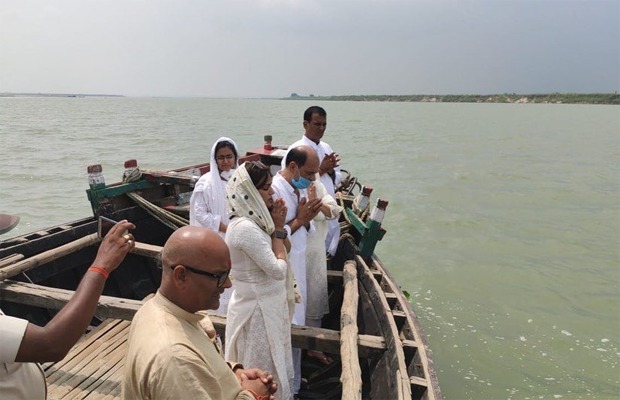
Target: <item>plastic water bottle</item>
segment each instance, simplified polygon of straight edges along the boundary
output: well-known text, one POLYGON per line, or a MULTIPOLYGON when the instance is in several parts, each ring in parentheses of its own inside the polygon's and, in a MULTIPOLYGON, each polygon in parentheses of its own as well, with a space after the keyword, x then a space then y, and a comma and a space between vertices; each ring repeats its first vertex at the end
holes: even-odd
POLYGON ((102 166, 99 164, 95 164, 87 166, 88 179, 89 185, 91 189, 100 189, 105 187, 105 182, 104 177, 102 171, 102 166))

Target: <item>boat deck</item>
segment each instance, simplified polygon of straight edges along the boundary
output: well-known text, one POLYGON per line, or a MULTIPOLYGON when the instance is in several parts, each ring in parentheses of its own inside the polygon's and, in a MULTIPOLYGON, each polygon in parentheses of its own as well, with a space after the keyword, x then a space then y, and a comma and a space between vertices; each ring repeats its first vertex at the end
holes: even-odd
POLYGON ((48 387, 48 400, 65 399, 119 399, 120 395, 130 322, 118 319, 108 319, 83 338, 68 354, 63 360, 55 363, 47 363, 43 365, 48 387))

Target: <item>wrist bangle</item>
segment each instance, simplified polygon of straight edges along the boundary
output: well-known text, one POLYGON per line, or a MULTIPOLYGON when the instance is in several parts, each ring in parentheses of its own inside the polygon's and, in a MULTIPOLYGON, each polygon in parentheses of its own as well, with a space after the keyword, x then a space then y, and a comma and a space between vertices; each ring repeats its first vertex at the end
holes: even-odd
POLYGON ((106 280, 109 276, 109 272, 102 268, 97 266, 92 266, 90 267, 89 267, 88 271, 96 272, 97 273, 104 277, 106 280))

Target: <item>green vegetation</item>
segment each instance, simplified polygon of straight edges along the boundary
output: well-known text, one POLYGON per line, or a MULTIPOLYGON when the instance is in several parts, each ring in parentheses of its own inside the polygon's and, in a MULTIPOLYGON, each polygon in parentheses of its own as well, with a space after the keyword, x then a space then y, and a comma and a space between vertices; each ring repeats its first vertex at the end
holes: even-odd
POLYGON ((314 100, 337 101, 377 101, 400 102, 438 102, 489 103, 524 103, 569 104, 609 104, 620 105, 620 95, 617 93, 594 93, 590 94, 572 93, 528 94, 514 94, 470 95, 361 95, 339 96, 319 96, 315 95, 303 96, 294 93, 284 100, 314 100))

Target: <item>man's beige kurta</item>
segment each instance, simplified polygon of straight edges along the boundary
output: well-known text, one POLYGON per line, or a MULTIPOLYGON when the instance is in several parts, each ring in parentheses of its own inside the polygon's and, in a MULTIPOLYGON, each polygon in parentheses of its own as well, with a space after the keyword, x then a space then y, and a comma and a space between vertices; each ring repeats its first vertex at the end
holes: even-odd
POLYGON ((171 302, 158 292, 153 298, 145 303, 136 314, 132 322, 129 339, 121 397, 127 399, 242 399, 253 400, 254 396, 242 389, 236 376, 218 352, 213 342, 201 327, 200 322, 206 315, 188 313, 171 302))

